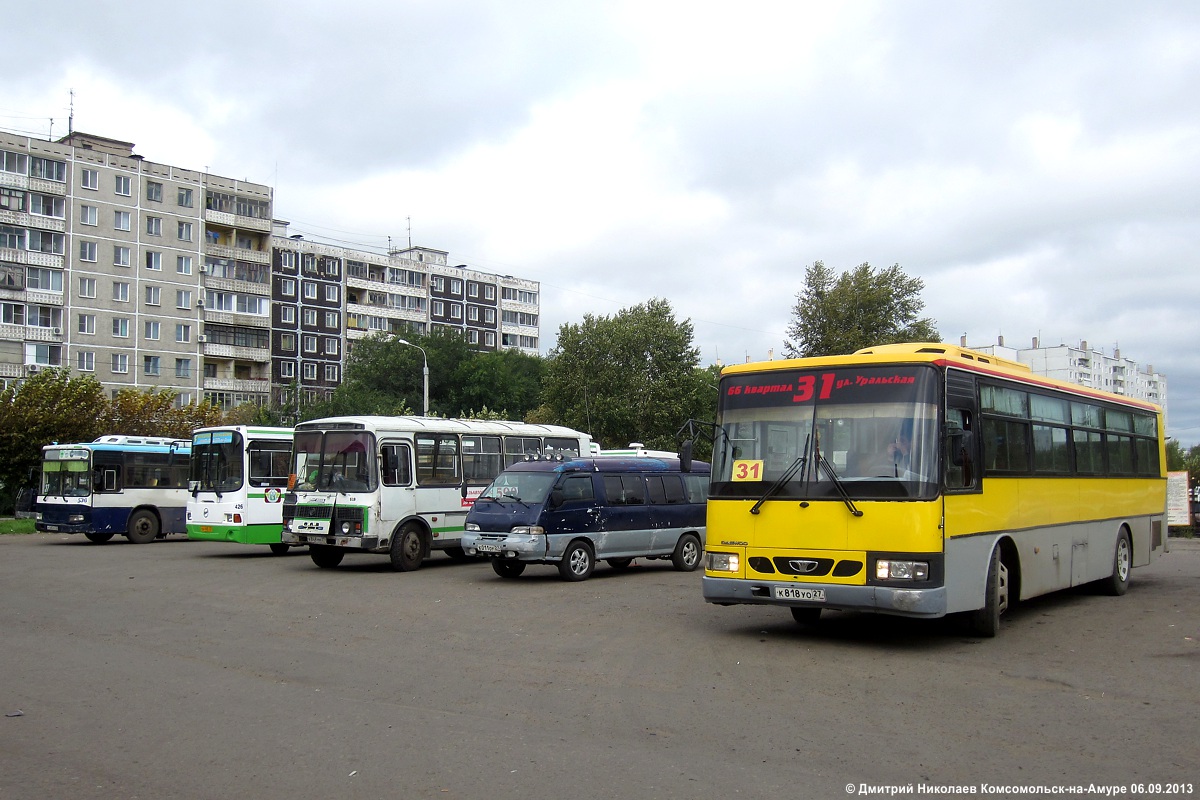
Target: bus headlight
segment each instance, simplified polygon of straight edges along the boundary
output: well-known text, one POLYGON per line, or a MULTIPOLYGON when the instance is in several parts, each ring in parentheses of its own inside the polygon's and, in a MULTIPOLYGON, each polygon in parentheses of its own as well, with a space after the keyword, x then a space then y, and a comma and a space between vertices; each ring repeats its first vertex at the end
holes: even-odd
POLYGON ((707 567, 708 571, 721 572, 731 572, 735 573, 740 571, 740 557, 736 554, 730 553, 708 552, 707 557, 708 562, 707 567))
POLYGON ((922 581, 928 579, 929 571, 929 562, 906 560, 897 560, 879 559, 876 563, 876 578, 880 580, 909 580, 922 581))
POLYGON ((342 535, 353 535, 356 531, 356 524, 350 520, 344 520, 341 524, 340 528, 342 535))
POLYGON ((80 514, 72 514, 68 516, 67 521, 68 523, 73 524, 83 523, 85 519, 84 515, 80 514))

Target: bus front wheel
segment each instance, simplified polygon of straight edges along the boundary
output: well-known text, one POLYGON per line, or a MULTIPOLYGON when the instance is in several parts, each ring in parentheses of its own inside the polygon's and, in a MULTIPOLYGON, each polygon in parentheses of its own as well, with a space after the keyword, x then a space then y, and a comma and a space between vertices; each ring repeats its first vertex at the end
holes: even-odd
POLYGON ((272 553, 276 555, 286 555, 290 548, 290 544, 279 542, 281 543, 270 543, 269 547, 272 553))
POLYGON ((818 607, 805 607, 791 606, 790 610, 793 617, 794 621, 801 625, 814 625, 818 623, 820 618, 822 609, 818 607))
POLYGON ((1128 531, 1124 527, 1119 532, 1115 547, 1113 563, 1113 572, 1109 577, 1099 582, 1104 593, 1113 596, 1120 596, 1125 594, 1128 588, 1132 563, 1132 550, 1128 531))
POLYGON ((1000 545, 996 544, 992 552, 986 582, 984 607, 970 613, 970 628, 975 634, 987 638, 995 637, 999 629, 1000 618, 1007 610, 1009 602, 1009 580, 1008 569, 1002 559, 1000 545))
POLYGON ((398 571, 412 571, 418 569, 422 564, 425 553, 425 545, 420 528, 414 524, 407 524, 393 538, 390 544, 389 551, 390 560, 393 568, 398 571))
POLYGON ((338 566, 342 562, 345 552, 338 548, 327 545, 310 545, 310 556, 315 565, 321 568, 333 568, 338 566))
POLYGON ((160 527, 158 519, 153 512, 145 510, 138 510, 130 517, 126 535, 130 542, 137 544, 142 544, 151 542, 159 535, 160 527))
POLYGON ((106 543, 115 535, 110 532, 86 532, 85 537, 92 542, 98 544, 106 543))

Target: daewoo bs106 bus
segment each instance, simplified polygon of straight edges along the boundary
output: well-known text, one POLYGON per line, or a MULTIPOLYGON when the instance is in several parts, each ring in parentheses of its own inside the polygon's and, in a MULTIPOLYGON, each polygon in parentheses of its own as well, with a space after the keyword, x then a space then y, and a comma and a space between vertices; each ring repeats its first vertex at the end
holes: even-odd
POLYGON ((907 344, 863 349, 852 355, 727 366, 721 377, 708 515, 708 546, 703 597, 712 604, 767 604, 788 608, 798 623, 815 623, 824 608, 934 618, 960 611, 976 634, 993 637, 1010 603, 1092 581, 1111 594, 1124 594, 1132 566, 1144 565, 1165 546, 1165 456, 1161 410, 1152 404, 1036 376, 1024 365, 944 344, 907 344))
POLYGON ((187 515, 187 532, 190 539, 269 545, 273 552, 285 553, 290 546, 281 542, 283 497, 287 487, 293 433, 291 428, 232 426, 197 429, 193 434, 187 515))
POLYGON ((293 490, 285 497, 282 541, 287 544, 308 544, 313 562, 325 568, 338 566, 347 552, 388 553, 393 567, 400 571, 416 570, 432 550, 443 550, 453 558, 466 558, 460 543, 466 514, 479 494, 506 466, 531 454, 572 457, 591 452, 590 436, 564 427, 513 422, 411 417, 334 417, 302 423, 295 430, 291 476, 293 490))
POLYGON ((103 543, 120 533, 134 543, 146 543, 169 533, 184 533, 190 441, 161 438, 111 435, 101 437, 90 443, 46 445, 43 449, 41 491, 36 500, 35 528, 40 531, 84 534, 92 542, 103 543))

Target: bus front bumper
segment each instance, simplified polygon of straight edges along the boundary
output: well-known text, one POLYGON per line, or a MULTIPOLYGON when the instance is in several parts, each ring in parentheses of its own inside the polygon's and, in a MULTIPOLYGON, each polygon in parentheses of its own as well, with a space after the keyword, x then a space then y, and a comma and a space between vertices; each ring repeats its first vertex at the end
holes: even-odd
POLYGON ((946 616, 946 597, 945 586, 925 589, 876 586, 783 582, 711 577, 706 575, 702 579, 703 596, 707 602, 719 605, 750 604, 771 605, 786 607, 825 608, 833 610, 858 610, 914 617, 933 618, 946 616), (776 598, 776 588, 798 588, 824 591, 824 602, 813 602, 776 598))
POLYGON ((375 551, 379 549, 379 537, 363 536, 327 535, 323 533, 300 533, 284 530, 281 534, 280 541, 285 544, 296 545, 326 545, 358 550, 375 551))

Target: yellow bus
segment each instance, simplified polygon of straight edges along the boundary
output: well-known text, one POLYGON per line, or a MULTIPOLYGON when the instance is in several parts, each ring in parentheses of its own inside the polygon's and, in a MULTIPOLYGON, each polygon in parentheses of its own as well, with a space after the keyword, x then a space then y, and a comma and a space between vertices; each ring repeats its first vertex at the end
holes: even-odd
POLYGON ((723 369, 714 437, 703 596, 714 605, 759 604, 788 607, 798 624, 815 624, 824 608, 928 618, 960 613, 977 635, 995 636, 1005 610, 1017 601, 1093 581, 1108 594, 1124 594, 1132 567, 1144 565, 1165 549, 1166 465, 1161 408, 1152 404, 1034 375, 1026 365, 945 344, 902 344, 863 349, 851 355, 735 365, 723 369))

